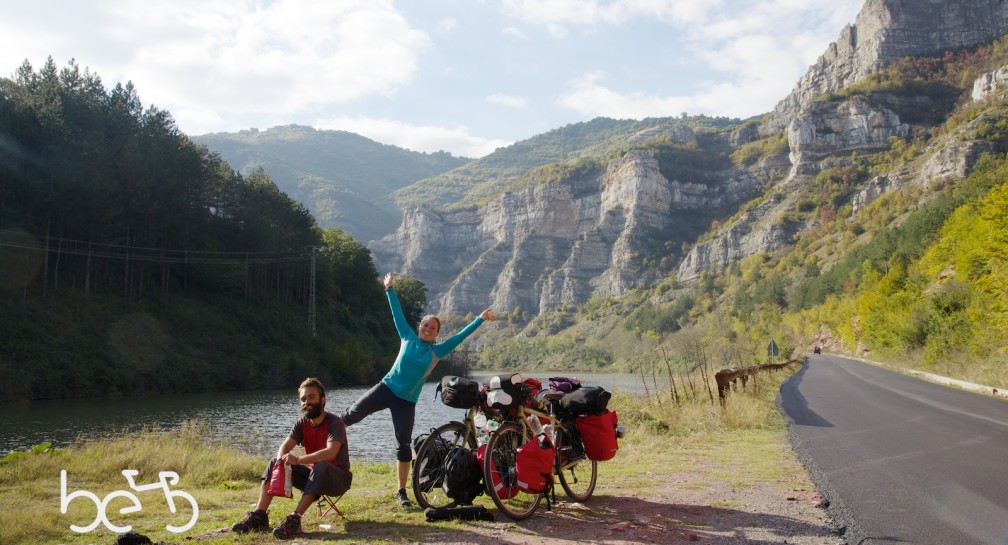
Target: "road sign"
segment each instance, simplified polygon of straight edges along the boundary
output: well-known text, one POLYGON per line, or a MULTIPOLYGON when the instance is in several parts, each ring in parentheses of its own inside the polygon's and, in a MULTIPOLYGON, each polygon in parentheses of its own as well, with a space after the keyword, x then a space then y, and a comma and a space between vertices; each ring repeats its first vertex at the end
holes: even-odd
POLYGON ((775 357, 779 355, 779 349, 777 345, 773 339, 772 339, 767 349, 768 353, 768 357, 775 357))

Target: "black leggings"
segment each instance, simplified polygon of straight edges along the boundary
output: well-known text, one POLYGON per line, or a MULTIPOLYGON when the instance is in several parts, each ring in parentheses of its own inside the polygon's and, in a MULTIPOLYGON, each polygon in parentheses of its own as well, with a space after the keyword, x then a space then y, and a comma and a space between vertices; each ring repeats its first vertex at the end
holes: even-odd
POLYGON ((388 386, 383 383, 378 383, 361 397, 343 413, 342 418, 346 426, 350 426, 361 421, 368 416, 383 409, 389 409, 391 414, 396 442, 396 457, 398 461, 407 462, 412 461, 411 437, 414 425, 416 404, 395 395, 388 386))

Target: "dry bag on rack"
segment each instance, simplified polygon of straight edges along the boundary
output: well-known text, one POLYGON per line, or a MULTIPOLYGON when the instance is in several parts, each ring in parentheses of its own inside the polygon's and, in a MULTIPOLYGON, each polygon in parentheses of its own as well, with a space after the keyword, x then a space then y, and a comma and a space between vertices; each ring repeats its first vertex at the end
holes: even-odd
POLYGON ((555 455, 555 450, 552 444, 548 441, 535 438, 519 448, 516 454, 515 469, 517 484, 521 490, 535 494, 544 493, 552 481, 552 471, 555 455))
POLYGON ((581 387, 581 384, 578 378, 558 377, 551 377, 548 382, 549 388, 555 390, 560 391, 565 393, 570 392, 581 387))
POLYGON ((437 388, 435 394, 440 394, 441 400, 445 405, 455 408, 466 409, 477 405, 479 397, 479 382, 464 377, 448 375, 442 378, 441 382, 437 388))
POLYGON ((524 403, 525 397, 523 380, 520 374, 507 374, 505 375, 497 375, 486 378, 483 383, 486 393, 486 404, 493 409, 505 409, 515 407, 524 403))
POLYGON ((573 415, 579 415, 600 414, 606 411, 608 402, 611 397, 611 393, 598 386, 583 386, 564 395, 560 402, 561 408, 565 413, 573 415))
POLYGON ((617 413, 613 411, 608 411, 602 414, 582 416, 576 419, 577 430, 581 437, 584 446, 585 454, 590 460, 603 461, 611 459, 615 456, 618 449, 618 445, 616 427, 618 423, 617 413))

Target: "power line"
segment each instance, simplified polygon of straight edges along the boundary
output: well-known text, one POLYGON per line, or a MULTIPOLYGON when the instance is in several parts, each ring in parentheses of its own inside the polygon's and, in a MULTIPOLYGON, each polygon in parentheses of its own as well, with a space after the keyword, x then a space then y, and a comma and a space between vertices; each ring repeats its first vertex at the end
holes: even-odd
POLYGON ((222 265, 273 264, 303 262, 311 260, 311 256, 304 251, 278 252, 223 252, 172 250, 133 246, 93 243, 93 247, 87 247, 90 243, 77 241, 67 246, 45 248, 32 237, 21 242, 15 241, 0 240, 0 247, 42 252, 47 251, 65 255, 88 256, 96 258, 119 259, 166 264, 199 264, 222 265), (158 252, 159 256, 150 252, 158 252))

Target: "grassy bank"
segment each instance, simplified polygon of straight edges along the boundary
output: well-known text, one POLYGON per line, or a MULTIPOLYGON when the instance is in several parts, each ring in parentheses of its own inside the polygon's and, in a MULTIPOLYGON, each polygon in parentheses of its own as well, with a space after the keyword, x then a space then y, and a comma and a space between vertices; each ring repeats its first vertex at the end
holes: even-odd
MULTIPOLYGON (((207 425, 191 422, 179 430, 145 432, 91 442, 83 442, 55 452, 15 453, 0 464, 0 543, 113 543, 118 536, 101 526, 92 533, 75 534, 68 525, 86 526, 95 519, 95 503, 81 497, 71 502, 67 514, 60 513, 60 470, 68 471, 68 493, 85 489, 104 499, 111 491, 127 488, 121 470, 129 468, 140 470, 139 483, 155 482, 158 471, 176 471, 181 481, 171 489, 187 491, 197 499, 201 512, 194 528, 178 536, 163 529, 167 523, 180 526, 189 520, 188 510, 172 515, 159 491, 137 493, 144 507, 139 513, 118 514, 128 502, 114 499, 107 510, 110 521, 119 525, 131 524, 134 530, 164 543, 180 543, 190 538, 209 544, 274 543, 270 535, 238 536, 225 530, 252 506, 264 460, 207 439, 207 425)), ((600 464, 597 498, 654 495, 666 475, 688 471, 697 478, 685 486, 700 487, 717 482, 740 488, 756 482, 778 482, 787 487, 789 478, 803 471, 789 450, 784 423, 773 402, 784 373, 762 376, 745 391, 732 392, 724 409, 705 395, 675 402, 667 392, 644 397, 617 392, 611 404, 628 430, 616 459, 600 464)), ((525 524, 499 517, 496 523, 478 525, 464 522, 427 523, 418 507, 405 510, 393 503, 393 467, 383 463, 354 464, 354 488, 339 502, 349 520, 334 519, 331 530, 320 530, 313 510, 305 517, 305 528, 346 544, 442 541, 472 541, 470 531, 520 531, 525 524)), ((271 508, 271 523, 276 524, 294 507, 294 500, 280 499, 271 508)), ((476 503, 493 507, 487 496, 481 496, 476 503)), ((586 516, 591 516, 592 501, 588 502, 586 516)))

